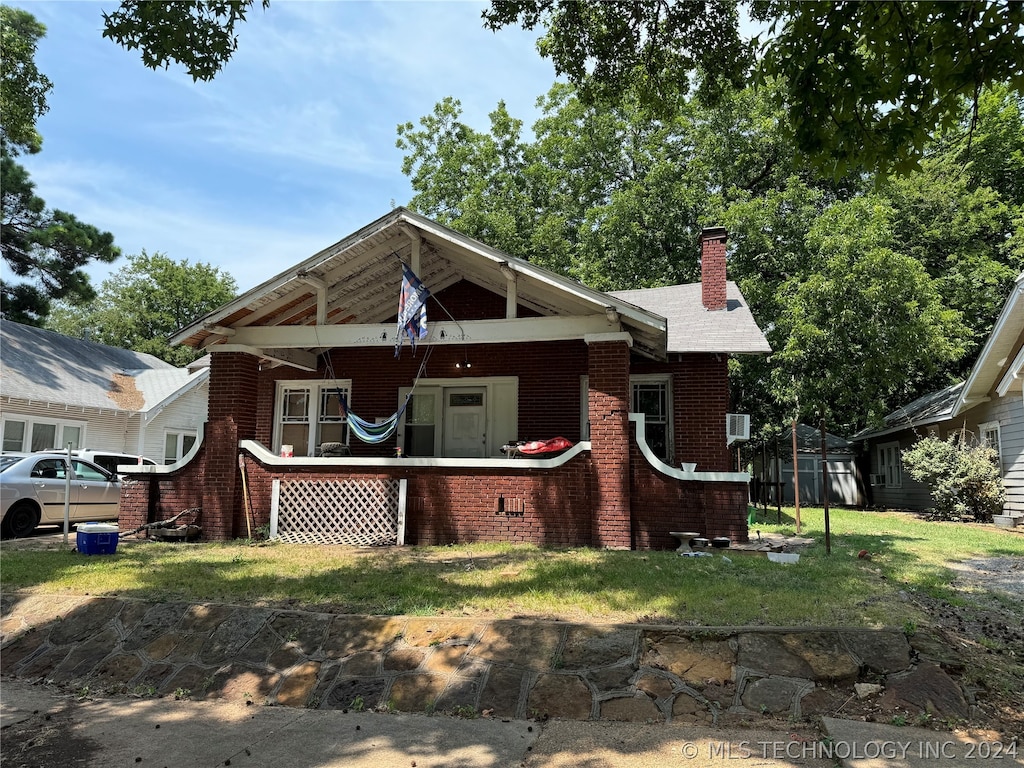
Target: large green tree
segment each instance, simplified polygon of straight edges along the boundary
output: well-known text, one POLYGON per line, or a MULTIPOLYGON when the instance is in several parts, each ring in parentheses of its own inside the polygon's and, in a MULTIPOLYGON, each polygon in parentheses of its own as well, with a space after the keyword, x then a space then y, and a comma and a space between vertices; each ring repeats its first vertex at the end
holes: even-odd
POLYGON ((79 220, 71 213, 46 207, 45 201, 37 195, 27 170, 13 158, 20 152, 36 153, 41 149, 42 140, 36 128, 36 120, 47 111, 46 97, 53 85, 36 67, 34 60, 38 42, 45 35, 45 27, 24 11, 0 5, 0 32, 2 36, 0 85, 0 254, 15 279, 0 281, 0 314, 5 318, 33 325, 41 324, 49 310, 51 300, 87 301, 95 295, 84 267, 93 261, 111 262, 119 256, 113 236, 79 220))
POLYGON ((483 15, 487 25, 495 29, 510 25, 544 29, 538 49, 589 98, 607 102, 630 90, 658 109, 673 109, 679 93, 688 93, 695 82, 704 101, 712 103, 730 87, 774 77, 785 84, 779 98, 786 111, 786 125, 798 147, 836 177, 858 167, 884 173, 915 168, 934 132, 959 120, 962 98, 976 99, 985 86, 1005 82, 1024 89, 1024 4, 1011 0, 956 2, 802 2, 798 0, 633 0, 625 3, 600 0, 493 0, 483 15), (759 37, 745 42, 741 36, 741 8, 768 30, 759 37))
POLYGON ((489 132, 477 132, 462 122, 458 102, 448 99, 415 126, 401 125, 399 142, 415 193, 410 206, 514 254, 531 259, 603 290, 697 281, 697 236, 702 226, 724 224, 730 232, 729 277, 738 282, 776 354, 738 360, 732 365, 734 404, 767 424, 824 413, 836 428, 854 430, 928 390, 963 376, 989 329, 1014 277, 1023 269, 1020 206, 1007 201, 1021 161, 1017 146, 1023 125, 1011 99, 983 97, 976 118, 969 104, 960 124, 931 145, 920 170, 876 185, 871 177, 832 181, 802 162, 784 125, 785 116, 768 85, 725 95, 711 108, 696 98, 683 100, 668 117, 650 113, 639 100, 624 98, 608 107, 582 101, 569 84, 557 84, 541 101, 542 115, 533 127, 534 141, 523 139, 520 125, 499 106, 489 132), (849 387, 867 371, 879 379, 868 386, 849 387), (963 160, 967 143, 986 149, 963 160))
POLYGON ((148 254, 144 252, 128 257, 128 263, 103 282, 94 301, 84 305, 58 304, 46 326, 65 335, 88 338, 101 343, 151 354, 175 365, 185 365, 200 356, 201 352, 188 347, 169 345, 168 337, 189 323, 233 299, 238 291, 234 278, 209 264, 173 260, 161 253, 148 254))

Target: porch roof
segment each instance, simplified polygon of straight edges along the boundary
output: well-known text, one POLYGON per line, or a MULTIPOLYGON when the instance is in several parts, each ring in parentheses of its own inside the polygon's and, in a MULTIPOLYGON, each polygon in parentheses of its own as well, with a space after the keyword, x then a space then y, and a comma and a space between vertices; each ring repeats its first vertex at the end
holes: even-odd
POLYGON ((438 344, 465 342, 494 343, 542 338, 584 338, 587 334, 627 332, 632 338, 634 352, 661 361, 672 351, 769 351, 736 287, 730 286, 728 311, 713 313, 702 311, 699 285, 635 292, 604 293, 493 248, 406 209, 397 208, 371 224, 247 292, 176 333, 170 341, 208 350, 239 350, 300 367, 315 366, 315 353, 336 346, 396 344, 396 327, 383 325, 395 318, 402 273, 398 260, 410 265, 434 296, 463 279, 506 298, 512 308, 505 319, 455 323, 457 328, 445 329, 446 317, 432 319, 435 330, 423 343, 438 344), (694 318, 698 308, 704 315, 718 315, 720 333, 694 318), (540 318, 515 318, 517 304, 538 314, 540 318), (665 313, 673 314, 672 328, 665 313))

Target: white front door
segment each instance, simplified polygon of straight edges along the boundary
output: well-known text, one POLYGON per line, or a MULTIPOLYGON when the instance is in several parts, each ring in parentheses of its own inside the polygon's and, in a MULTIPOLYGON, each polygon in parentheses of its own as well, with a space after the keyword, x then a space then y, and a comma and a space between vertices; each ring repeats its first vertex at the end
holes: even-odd
POLYGON ((485 396, 486 388, 481 387, 444 388, 444 446, 443 455, 448 457, 483 458, 486 454, 486 409, 485 396))

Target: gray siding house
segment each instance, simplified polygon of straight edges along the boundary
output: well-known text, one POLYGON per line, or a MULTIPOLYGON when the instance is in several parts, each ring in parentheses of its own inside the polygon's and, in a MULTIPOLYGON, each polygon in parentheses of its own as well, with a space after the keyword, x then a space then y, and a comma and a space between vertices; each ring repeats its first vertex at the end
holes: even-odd
POLYGON ((1024 513, 1024 335, 1024 276, 1023 272, 1017 279, 992 330, 969 375, 965 381, 927 395, 888 415, 882 428, 859 432, 850 441, 862 445, 870 464, 870 503, 877 507, 917 510, 926 510, 933 505, 927 488, 909 477, 902 465, 902 452, 924 437, 933 436, 944 439, 955 433, 963 433, 967 438, 994 447, 998 453, 1006 494, 1004 514, 1024 513))

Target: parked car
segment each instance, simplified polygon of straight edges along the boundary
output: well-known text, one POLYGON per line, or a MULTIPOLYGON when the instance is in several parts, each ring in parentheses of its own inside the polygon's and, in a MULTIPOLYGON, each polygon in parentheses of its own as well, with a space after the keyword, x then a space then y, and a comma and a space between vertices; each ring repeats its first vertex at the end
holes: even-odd
POLYGON ((98 465, 112 474, 117 474, 117 466, 122 465, 157 465, 155 461, 144 456, 111 451, 105 451, 93 449, 72 450, 73 455, 98 465))
POLYGON ((119 517, 120 486, 118 476, 92 462, 58 453, 4 453, 0 458, 0 534, 4 538, 15 538, 27 536, 40 524, 62 524, 64 520, 65 498, 70 483, 69 521, 73 522, 110 520, 119 517))

